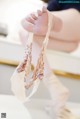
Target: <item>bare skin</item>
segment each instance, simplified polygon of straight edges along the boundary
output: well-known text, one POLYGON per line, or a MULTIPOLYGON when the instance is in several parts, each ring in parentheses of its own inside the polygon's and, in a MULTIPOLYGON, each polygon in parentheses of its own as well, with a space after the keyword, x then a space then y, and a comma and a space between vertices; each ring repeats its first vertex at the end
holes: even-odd
MULTIPOLYGON (((75 39, 73 32, 71 30, 71 34, 69 30, 69 34, 67 31, 67 35, 65 30, 65 28, 66 30, 65 25, 60 17, 57 16, 59 15, 53 15, 53 20, 52 29, 49 40, 48 48, 54 50, 62 51, 67 52, 71 52, 75 50, 78 46, 79 39, 78 41, 76 37, 75 39), (63 31, 64 29, 64 33, 63 31), (59 36, 61 37, 58 37, 59 36)), ((36 35, 34 35, 34 40, 40 45, 41 45, 47 31, 48 21, 48 13, 46 9, 46 8, 43 7, 42 11, 38 10, 37 12, 38 16, 37 16, 33 13, 28 16, 24 19, 23 18, 22 24, 23 28, 28 31, 31 32, 32 32, 36 35)), ((54 14, 56 14, 55 12, 54 14)), ((64 12, 63 13, 64 15, 64 12)))

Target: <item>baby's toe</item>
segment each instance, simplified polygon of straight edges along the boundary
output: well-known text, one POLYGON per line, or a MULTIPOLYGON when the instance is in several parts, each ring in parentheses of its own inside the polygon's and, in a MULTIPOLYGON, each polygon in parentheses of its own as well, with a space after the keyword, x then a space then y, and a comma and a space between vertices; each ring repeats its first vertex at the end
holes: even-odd
POLYGON ((34 13, 31 13, 31 17, 35 20, 39 19, 38 18, 34 13))
POLYGON ((42 11, 38 10, 37 11, 38 16, 41 16, 42 15, 42 11))
POLYGON ((42 10, 43 13, 47 12, 47 8, 45 7, 43 7, 42 10))
POLYGON ((35 22, 35 20, 33 18, 29 17, 27 17, 26 20, 31 23, 34 24, 35 22))

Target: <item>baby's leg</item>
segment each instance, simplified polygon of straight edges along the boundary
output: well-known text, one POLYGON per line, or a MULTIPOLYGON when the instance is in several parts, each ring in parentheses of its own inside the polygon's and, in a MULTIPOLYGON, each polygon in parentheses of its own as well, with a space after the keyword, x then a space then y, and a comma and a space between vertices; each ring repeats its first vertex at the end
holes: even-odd
POLYGON ((80 24, 80 13, 75 9, 69 9, 67 10, 59 11, 51 12, 54 16, 58 17, 62 22, 63 23, 62 28, 60 32, 54 32, 54 30, 52 31, 51 36, 55 38, 56 39, 60 39, 64 41, 77 41, 75 42, 80 41, 80 31, 79 33, 80 29, 80 26, 79 28, 80 24))
MULTIPOLYGON (((73 9, 68 9, 70 10, 65 10, 57 12, 58 11, 54 12, 51 12, 53 20, 52 24, 52 28, 50 36, 51 37, 54 39, 66 41, 70 42, 73 41, 77 42, 80 38, 80 32, 79 34, 80 28, 80 14, 77 10, 73 9)), ((24 19, 22 23, 24 28, 29 31, 31 31, 35 33, 37 35, 41 35, 41 36, 46 34, 47 30, 48 20, 48 11, 45 9, 41 9, 43 10, 39 12, 38 10, 38 18, 37 16, 35 20, 32 14, 25 19, 24 19)))
MULTIPOLYGON (((64 41, 59 39, 60 40, 53 38, 50 37, 49 40, 47 48, 51 50, 61 51, 64 52, 69 52, 67 53, 74 51, 78 46, 78 42, 73 41, 75 42, 71 41, 71 42, 64 41)), ((35 40, 34 38, 35 42, 37 42, 40 47, 41 47, 44 37, 39 36, 39 39, 38 37, 37 39, 38 36, 35 35, 35 40)))
MULTIPOLYGON (((55 39, 52 39, 51 37, 49 38, 48 49, 60 51, 66 52, 70 52, 75 50, 78 46, 78 43, 76 42, 69 42, 55 39)), ((24 45, 25 45, 27 40, 28 34, 25 30, 23 31, 22 29, 20 32, 20 38, 23 44, 24 45)), ((34 41, 41 47, 44 37, 45 36, 39 36, 39 37, 36 35, 34 35, 34 41)))
MULTIPOLYGON (((80 36, 79 33, 80 30, 78 29, 80 28, 78 24, 79 24, 79 18, 78 18, 78 22, 76 23, 73 19, 80 16, 76 10, 72 9, 69 9, 71 10, 67 10, 58 12, 53 12, 54 16, 53 14, 53 20, 51 32, 49 42, 48 48, 50 49, 57 50, 61 51, 70 52, 74 50, 78 47, 79 37, 77 36, 80 36), (75 26, 73 29, 74 24, 75 26), (74 14, 71 14, 72 13, 74 14)), ((22 24, 25 29, 29 31, 34 32, 35 36, 40 35, 38 36, 44 37, 47 31, 48 17, 48 15, 47 10, 42 9, 44 10, 42 11, 43 12, 39 11, 38 12, 38 16, 37 18, 35 14, 32 14, 23 20, 22 24)), ((41 40, 37 39, 36 41, 39 45, 41 44, 41 40)))

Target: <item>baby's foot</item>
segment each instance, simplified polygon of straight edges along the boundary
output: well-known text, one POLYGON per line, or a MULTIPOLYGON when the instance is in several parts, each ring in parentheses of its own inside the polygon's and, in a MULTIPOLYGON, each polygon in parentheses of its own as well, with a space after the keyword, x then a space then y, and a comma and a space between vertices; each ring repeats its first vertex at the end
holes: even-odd
POLYGON ((29 16, 22 21, 22 26, 23 24, 24 29, 30 32, 32 32, 36 35, 45 35, 47 31, 48 21, 48 14, 47 9, 43 7, 42 11, 38 10, 37 13, 38 16, 37 16, 34 14, 30 14, 30 16, 29 16))
MULTIPOLYGON (((32 32, 36 35, 43 36, 46 34, 48 26, 48 12, 46 8, 44 7, 43 6, 42 11, 38 10, 37 13, 37 17, 35 14, 31 14, 26 18, 23 20, 22 21, 22 25, 24 28, 26 30, 30 32, 32 32)), ((50 13, 52 16, 52 23, 51 28, 52 26, 51 31, 58 32, 61 30, 62 26, 62 20, 55 16, 51 13, 50 13)), ((50 35, 52 36, 51 33, 50 35)))

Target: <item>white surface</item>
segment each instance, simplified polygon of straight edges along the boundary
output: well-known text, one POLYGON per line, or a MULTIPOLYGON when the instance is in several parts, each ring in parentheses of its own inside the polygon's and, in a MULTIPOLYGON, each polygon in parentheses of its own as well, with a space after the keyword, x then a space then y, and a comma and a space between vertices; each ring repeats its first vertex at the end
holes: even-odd
POLYGON ((1 113, 6 113, 7 117, 6 115, 6 119, 32 119, 28 110, 27 111, 27 107, 26 109, 15 97, 8 96, 0 95, 0 119, 1 119, 1 113))
POLYGON ((54 69, 67 72, 75 74, 80 74, 80 58, 78 58, 69 54, 61 52, 53 51, 48 51, 47 55, 51 68, 54 69))
POLYGON ((42 109, 38 108, 36 108, 36 105, 34 108, 34 104, 30 103, 33 105, 31 105, 32 107, 31 109, 29 104, 28 107, 26 107, 18 100, 13 96, 1 95, 0 96, 0 116, 2 112, 3 113, 6 113, 7 116, 6 119, 50 119, 50 117, 46 114, 45 110, 43 111, 42 109))
MULTIPOLYGON (((24 104, 25 106, 25 107, 13 96, 0 95, 0 113, 5 112, 7 115, 7 119, 50 119, 49 115, 46 113, 45 109, 46 105, 52 103, 48 100, 39 100, 33 99, 30 101, 24 104), (28 111, 29 109, 29 113, 28 111), (30 116, 31 114, 31 118, 30 116)), ((68 103, 67 105, 72 111, 72 112, 78 116, 80 115, 80 104, 72 103, 68 103)))
MULTIPOLYGON (((38 110, 41 110, 45 112, 47 111, 45 110, 48 105, 49 107, 52 103, 51 100, 44 99, 46 100, 42 99, 31 99, 29 102, 25 103, 25 106, 29 108, 29 110, 33 111, 35 108, 38 112, 38 110)), ((66 105, 67 108, 75 115, 79 116, 80 118, 80 103, 76 103, 68 102, 66 105)), ((33 113, 33 112, 32 111, 32 113, 33 113)), ((41 119, 42 119, 42 118, 41 117, 41 119)))

